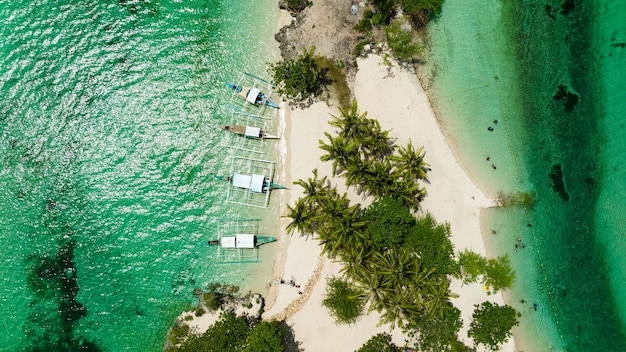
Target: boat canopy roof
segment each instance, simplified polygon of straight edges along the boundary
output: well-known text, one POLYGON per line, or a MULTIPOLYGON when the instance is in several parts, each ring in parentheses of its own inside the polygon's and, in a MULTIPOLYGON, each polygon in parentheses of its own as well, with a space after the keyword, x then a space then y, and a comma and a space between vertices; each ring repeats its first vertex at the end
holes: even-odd
POLYGON ((254 87, 252 88, 251 88, 246 98, 247 101, 253 104, 255 104, 257 100, 257 98, 260 94, 261 93, 259 89, 254 87))
POLYGON ((220 240, 220 246, 223 248, 255 248, 255 234, 237 234, 234 236, 222 237, 220 240))
POLYGON ((248 189, 253 192, 262 193, 265 180, 265 176, 257 174, 247 175, 242 174, 234 173, 232 181, 233 186, 241 188, 248 189))
POLYGON ((250 137, 260 137, 260 128, 256 127, 248 126, 246 126, 245 132, 245 136, 250 137))

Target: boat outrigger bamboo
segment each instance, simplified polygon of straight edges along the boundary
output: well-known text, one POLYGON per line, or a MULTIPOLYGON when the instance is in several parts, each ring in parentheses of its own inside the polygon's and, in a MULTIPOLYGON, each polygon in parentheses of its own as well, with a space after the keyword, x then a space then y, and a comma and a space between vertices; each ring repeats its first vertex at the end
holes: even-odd
POLYGON ((274 170, 274 163, 270 161, 257 159, 245 158, 233 156, 230 169, 228 176, 214 176, 218 179, 228 181, 229 185, 227 193, 227 202, 236 204, 266 208, 268 207, 271 190, 278 189, 286 189, 286 187, 273 182, 274 170))
POLYGON ((269 190, 280 189, 287 189, 287 187, 276 183, 270 182, 265 176, 257 174, 253 174, 249 175, 245 174, 235 173, 231 176, 215 175, 216 179, 227 181, 231 183, 234 187, 244 188, 242 189, 248 189, 253 192, 259 193, 263 193, 269 190))
POLYGON ((255 87, 251 87, 243 85, 237 85, 232 83, 226 82, 227 86, 234 90, 238 96, 244 99, 249 103, 256 105, 266 105, 275 108, 279 108, 278 104, 273 102, 269 100, 263 92, 259 89, 255 87))
POLYGON ((267 133, 263 131, 258 127, 237 125, 222 125, 221 128, 227 131, 240 135, 247 137, 245 138, 262 139, 280 139, 280 137, 267 133))
POLYGON ((243 262, 258 261, 258 247, 264 244, 276 241, 276 238, 269 236, 258 235, 258 227, 259 219, 232 219, 230 220, 223 220, 218 223, 217 239, 209 240, 208 243, 211 246, 217 246, 217 257, 220 262, 243 262))
POLYGON ((233 98, 231 98, 231 103, 235 103, 235 99, 241 102, 242 101, 258 108, 257 113, 262 114, 266 106, 278 109, 280 105, 270 100, 272 93, 272 88, 269 82, 261 78, 246 72, 244 72, 237 83, 226 82, 226 85, 233 90, 233 98))

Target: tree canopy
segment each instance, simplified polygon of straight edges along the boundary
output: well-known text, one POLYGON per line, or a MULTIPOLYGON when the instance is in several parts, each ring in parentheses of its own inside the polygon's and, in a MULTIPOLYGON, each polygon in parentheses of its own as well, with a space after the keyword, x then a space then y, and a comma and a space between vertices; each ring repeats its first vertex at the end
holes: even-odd
POLYGON ((394 344, 391 340, 391 336, 386 333, 380 333, 373 336, 363 345, 355 352, 400 352, 403 350, 394 344))
POLYGON ((272 76, 272 84, 277 87, 277 92, 296 102, 303 102, 307 100, 311 100, 322 92, 323 87, 330 82, 326 76, 328 69, 320 67, 318 63, 318 56, 315 55, 315 48, 313 47, 308 51, 304 50, 303 54, 294 59, 290 59, 271 64, 269 64, 269 70, 272 76))
POLYGON ((502 306, 487 301, 479 305, 475 305, 475 309, 473 315, 473 320, 468 331, 468 336, 472 338, 476 345, 482 344, 493 351, 498 351, 498 345, 508 340, 511 336, 511 328, 519 324, 518 318, 522 315, 508 305, 502 306))
POLYGON ((174 347, 168 350, 176 352, 221 352, 225 351, 242 352, 282 352, 286 351, 285 343, 292 335, 290 327, 283 322, 273 321, 269 322, 263 321, 259 322, 246 316, 238 316, 230 311, 225 311, 220 316, 219 320, 213 325, 203 334, 199 336, 189 334, 187 339, 180 339, 183 341, 178 347, 174 347))

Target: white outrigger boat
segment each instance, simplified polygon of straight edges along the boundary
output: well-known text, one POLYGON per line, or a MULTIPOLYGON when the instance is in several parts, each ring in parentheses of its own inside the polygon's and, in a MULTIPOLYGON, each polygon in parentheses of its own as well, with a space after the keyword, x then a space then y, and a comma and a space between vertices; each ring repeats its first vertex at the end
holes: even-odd
POLYGON ((267 133, 263 131, 259 127, 236 125, 224 125, 219 127, 229 132, 243 136, 247 138, 260 139, 281 139, 278 136, 267 133))
POLYGON ((230 169, 228 176, 214 176, 220 180, 227 181, 229 185, 227 192, 226 201, 230 203, 263 208, 268 208, 270 194, 273 189, 286 189, 286 187, 273 182, 274 170, 274 163, 270 161, 257 159, 245 158, 233 156, 230 169))
POLYGON ((220 262, 225 263, 236 263, 258 261, 258 247, 264 244, 276 241, 276 237, 259 235, 258 228, 259 219, 233 219, 229 220, 223 220, 218 223, 217 239, 209 240, 208 246, 217 246, 217 257, 220 262))
POLYGON ((262 115, 267 105, 278 110, 279 106, 277 103, 270 100, 273 92, 271 84, 267 81, 261 78, 244 71, 237 83, 226 82, 226 84, 233 92, 231 100, 231 104, 238 105, 242 108, 248 110, 246 107, 254 106, 255 113, 262 115))

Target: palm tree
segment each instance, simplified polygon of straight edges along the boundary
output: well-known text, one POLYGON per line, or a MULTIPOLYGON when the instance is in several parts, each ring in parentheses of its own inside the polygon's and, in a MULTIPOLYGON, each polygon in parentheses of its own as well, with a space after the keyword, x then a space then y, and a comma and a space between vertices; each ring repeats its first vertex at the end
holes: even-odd
POLYGON ((431 279, 426 281, 423 286, 424 287, 423 302, 424 312, 428 317, 443 319, 446 308, 447 310, 450 298, 456 298, 459 296, 449 291, 449 286, 450 282, 446 277, 440 278, 431 279))
POLYGON ((349 246, 341 255, 341 259, 344 265, 340 271, 348 278, 353 278, 356 272, 363 269, 371 259, 374 252, 372 246, 367 243, 361 243, 361 245, 349 246))
POLYGON ((363 191, 363 187, 366 174, 371 167, 372 161, 367 160, 363 160, 359 155, 350 158, 347 163, 345 172, 342 176, 346 178, 346 187, 354 187, 359 195, 363 191))
POLYGON ((375 310, 380 312, 384 305, 384 303, 393 292, 393 288, 389 283, 385 281, 385 276, 372 269, 368 264, 361 266, 353 273, 353 278, 357 287, 363 291, 363 298, 369 302, 369 311, 375 310))
POLYGON ((313 169, 313 178, 308 178, 308 181, 303 181, 302 179, 292 182, 296 185, 303 187, 304 191, 305 198, 308 198, 310 202, 315 203, 321 198, 326 196, 334 190, 331 186, 330 182, 325 175, 322 179, 318 179, 318 173, 317 169, 313 169))
POLYGON ((354 99, 350 107, 340 107, 339 110, 342 116, 336 116, 331 114, 332 119, 329 122, 330 125, 339 129, 340 131, 340 135, 350 141, 361 141, 363 133, 363 122, 366 118, 367 112, 360 114, 356 100, 354 99))
POLYGON ((321 161, 332 161, 332 171, 334 176, 342 174, 346 168, 351 158, 357 151, 357 147, 356 142, 347 139, 340 135, 336 137, 331 136, 328 132, 323 132, 329 141, 328 145, 320 139, 319 144, 321 149, 327 152, 327 154, 321 156, 321 161))
POLYGON ((297 231, 302 235, 307 237, 315 232, 316 224, 316 220, 318 217, 318 213, 311 203, 305 198, 299 198, 293 207, 287 204, 287 214, 283 217, 288 217, 293 220, 287 225, 286 229, 289 234, 292 235, 297 231))
POLYGON ((386 278, 385 281, 389 282, 394 288, 400 289, 405 288, 413 284, 420 266, 417 257, 413 256, 406 248, 393 248, 383 253, 377 252, 374 256, 374 269, 386 278))
POLYGON ((329 257, 333 258, 357 247, 364 246, 367 239, 365 232, 366 230, 367 222, 359 220, 360 212, 360 205, 355 205, 351 206, 345 192, 341 197, 337 196, 333 197, 327 197, 320 200, 321 211, 324 217, 323 223, 319 229, 321 243, 323 247, 323 252, 328 254, 329 257))
POLYGON ((419 210, 419 203, 422 201, 426 194, 425 188, 420 188, 417 184, 415 180, 409 179, 395 179, 395 181, 385 189, 384 194, 401 201, 406 206, 415 210, 419 210))
POLYGON ((380 324, 390 323, 392 330, 397 324, 402 327, 408 322, 410 318, 417 315, 420 310, 420 305, 415 301, 415 297, 406 290, 396 290, 385 302, 381 313, 380 324))
POLYGON ((388 193, 388 189, 394 187, 395 179, 391 173, 392 167, 388 160, 381 160, 383 161, 369 163, 366 172, 363 176, 363 187, 367 195, 372 195, 377 197, 381 197, 388 193))
POLYGON ((391 159, 394 163, 396 173, 397 171, 404 179, 415 179, 428 181, 427 171, 430 165, 424 161, 425 152, 423 151, 424 147, 421 147, 415 150, 410 140, 406 147, 399 146, 398 151, 398 155, 391 156, 391 159))
POLYGON ((379 121, 374 119, 366 119, 363 123, 363 138, 359 141, 367 159, 381 160, 390 155, 394 149, 393 141, 389 137, 389 131, 384 131, 381 129, 379 121))

